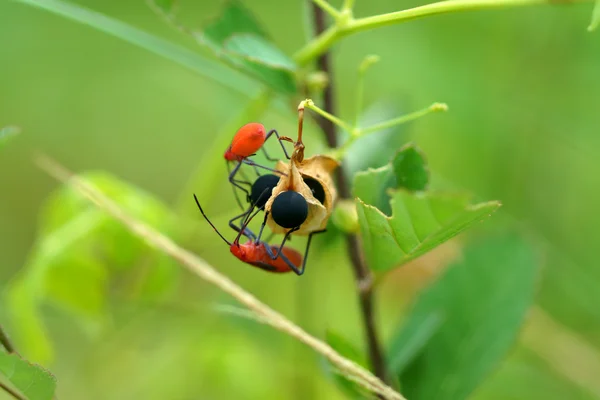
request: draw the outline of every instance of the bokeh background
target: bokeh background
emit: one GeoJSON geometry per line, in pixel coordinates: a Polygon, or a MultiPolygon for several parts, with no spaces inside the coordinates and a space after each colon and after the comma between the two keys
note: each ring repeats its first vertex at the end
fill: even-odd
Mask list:
{"type": "MultiPolygon", "coordinates": [[[[408,112],[441,100],[449,104],[450,112],[421,119],[393,133],[402,141],[413,140],[425,150],[436,179],[472,191],[480,198],[503,201],[503,210],[486,223],[491,230],[514,225],[534,238],[545,253],[536,302],[554,321],[551,329],[569,332],[552,361],[523,338],[472,399],[599,399],[598,384],[585,377],[600,376],[600,371],[572,354],[584,343],[586,356],[597,360],[600,344],[600,305],[598,264],[600,184],[600,32],[587,33],[592,4],[580,3],[438,16],[354,35],[334,47],[333,62],[341,117],[353,116],[356,68],[365,55],[375,53],[383,59],[367,76],[365,103],[371,118],[380,119],[393,113],[408,112]]],[[[4,289],[27,263],[40,228],[40,214],[48,197],[59,185],[32,164],[33,151],[43,150],[76,171],[103,170],[154,195],[167,205],[183,204],[189,220],[201,223],[185,185],[201,162],[208,159],[215,136],[242,111],[250,99],[168,61],[98,31],[18,3],[0,2],[0,125],[20,125],[24,133],[0,154],[0,289],[4,289]]],[[[55,352],[48,366],[58,377],[60,399],[341,399],[345,397],[323,373],[322,359],[274,330],[218,311],[232,300],[172,265],[179,275],[166,295],[156,299],[136,295],[128,276],[110,280],[103,323],[85,323],[49,304],[41,310],[55,352]]],[[[242,266],[209,228],[201,224],[185,244],[260,298],[321,338],[329,327],[343,333],[358,346],[364,346],[353,281],[341,239],[318,240],[304,277],[273,276],[242,266]]],[[[378,320],[384,340],[390,335],[414,294],[436,270],[460,251],[460,239],[390,276],[377,296],[378,320]]],[[[301,0],[278,2],[257,0],[247,2],[279,46],[290,55],[306,41],[301,0]]],[[[78,0],[83,5],[194,49],[194,43],[168,27],[142,1],[78,0]]],[[[222,166],[223,181],[213,189],[193,188],[209,200],[207,210],[221,227],[236,207],[222,166]]],[[[219,13],[219,1],[181,1],[182,21],[197,26],[219,13]]],[[[416,1],[356,1],[355,16],[365,16],[420,5],[416,1]]],[[[294,132],[294,115],[272,107],[261,121],[284,132],[294,132]]],[[[312,124],[308,134],[314,153],[322,148],[322,139],[312,124]]],[[[10,325],[5,306],[0,306],[0,317],[10,325]]]]}

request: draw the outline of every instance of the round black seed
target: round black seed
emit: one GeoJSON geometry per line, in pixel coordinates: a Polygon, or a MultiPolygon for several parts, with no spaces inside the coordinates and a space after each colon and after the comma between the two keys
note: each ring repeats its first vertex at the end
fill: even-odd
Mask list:
{"type": "Polygon", "coordinates": [[[311,190],[314,197],[322,204],[324,204],[325,198],[325,192],[323,187],[320,182],[313,178],[309,177],[303,177],[304,181],[311,190]]]}
{"type": "Polygon", "coordinates": [[[271,196],[272,190],[278,183],[280,178],[278,176],[271,174],[267,174],[259,177],[253,184],[251,190],[250,198],[250,202],[260,209],[264,208],[265,204],[271,196]]]}
{"type": "Polygon", "coordinates": [[[308,215],[308,204],[305,198],[295,191],[286,191],[281,193],[275,198],[271,207],[272,216],[275,223],[284,228],[295,228],[301,225],[306,219],[308,215]]]}

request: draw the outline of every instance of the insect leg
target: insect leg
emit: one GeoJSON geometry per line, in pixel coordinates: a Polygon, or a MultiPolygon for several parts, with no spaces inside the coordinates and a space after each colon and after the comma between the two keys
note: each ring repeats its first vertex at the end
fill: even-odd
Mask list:
{"type": "Polygon", "coordinates": [[[246,193],[246,198],[249,199],[249,192],[240,186],[242,184],[248,184],[248,182],[234,180],[233,178],[239,170],[241,164],[238,164],[232,173],[231,169],[230,162],[226,161],[229,178],[229,181],[232,185],[232,189],[234,193],[235,200],[241,209],[244,209],[244,206],[242,204],[237,192],[236,187],[240,189],[246,193]]]}
{"type": "Polygon", "coordinates": [[[286,174],[281,172],[281,171],[258,164],[253,161],[246,158],[247,159],[243,159],[242,162],[248,165],[264,169],[277,174],[282,175],[286,175],[286,174]]]}
{"type": "MultiPolygon", "coordinates": [[[[269,138],[273,133],[277,137],[280,144],[287,159],[289,160],[290,158],[284,145],[281,140],[281,138],[277,131],[278,130],[273,129],[266,134],[265,141],[269,139],[269,138]]],[[[263,146],[262,148],[264,154],[268,161],[279,161],[276,159],[270,158],[265,148],[263,146]]]]}
{"type": "Polygon", "coordinates": [[[276,254],[274,255],[269,254],[269,255],[273,260],[280,256],[284,247],[285,243],[293,232],[297,231],[300,227],[299,226],[291,229],[287,232],[286,233],[276,254]]]}

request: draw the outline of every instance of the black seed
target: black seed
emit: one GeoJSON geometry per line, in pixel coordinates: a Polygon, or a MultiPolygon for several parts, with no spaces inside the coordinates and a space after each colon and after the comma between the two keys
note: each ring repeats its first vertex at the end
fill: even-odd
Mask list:
{"type": "Polygon", "coordinates": [[[314,197],[322,204],[324,204],[325,198],[325,192],[323,187],[320,182],[312,178],[308,177],[303,177],[304,181],[311,190],[314,197]]]}
{"type": "Polygon", "coordinates": [[[265,204],[271,196],[272,190],[278,183],[280,178],[278,176],[271,174],[267,174],[259,177],[253,184],[251,190],[250,199],[249,199],[251,203],[256,205],[257,208],[262,209],[264,208],[265,204]]]}
{"type": "Polygon", "coordinates": [[[284,228],[295,228],[301,225],[306,219],[308,215],[308,204],[304,197],[295,191],[286,191],[279,194],[275,199],[271,207],[272,216],[275,223],[284,228]]]}

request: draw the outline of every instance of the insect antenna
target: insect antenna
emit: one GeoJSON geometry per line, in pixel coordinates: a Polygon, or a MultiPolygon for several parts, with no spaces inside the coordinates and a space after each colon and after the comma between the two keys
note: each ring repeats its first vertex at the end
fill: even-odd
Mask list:
{"type": "Polygon", "coordinates": [[[218,230],[210,220],[204,212],[202,208],[196,195],[194,193],[194,198],[199,209],[201,213],[206,220],[218,235],[230,246],[233,244],[227,240],[218,230]]]}

